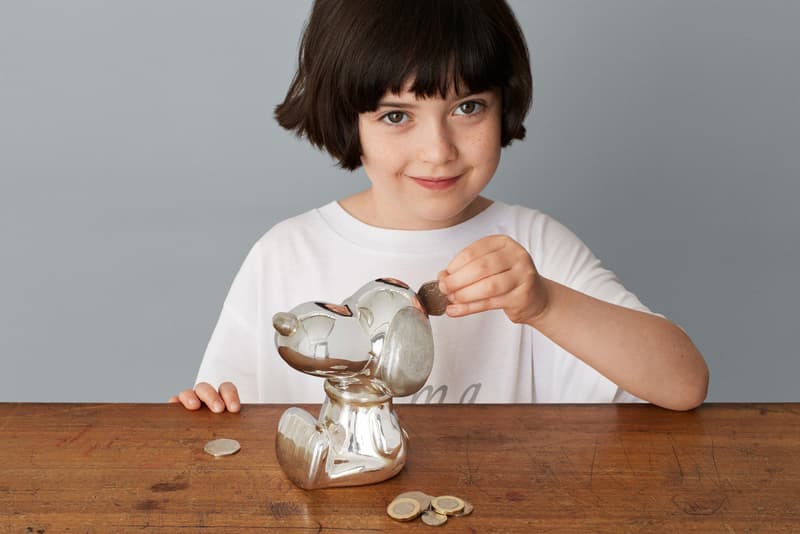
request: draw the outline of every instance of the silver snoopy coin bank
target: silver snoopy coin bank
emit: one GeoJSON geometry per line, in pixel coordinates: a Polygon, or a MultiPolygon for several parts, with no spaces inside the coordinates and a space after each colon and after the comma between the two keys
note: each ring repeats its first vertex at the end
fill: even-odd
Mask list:
{"type": "Polygon", "coordinates": [[[318,419],[296,406],[286,410],[279,421],[276,443],[277,457],[282,468],[293,483],[305,489],[360,485],[383,481],[397,474],[405,464],[408,447],[408,437],[393,408],[392,398],[414,394],[425,384],[433,365],[434,345],[428,313],[417,295],[407,284],[393,278],[382,278],[366,284],[340,304],[307,302],[274,316],[275,342],[280,356],[295,370],[324,378],[325,396],[318,419]]]}

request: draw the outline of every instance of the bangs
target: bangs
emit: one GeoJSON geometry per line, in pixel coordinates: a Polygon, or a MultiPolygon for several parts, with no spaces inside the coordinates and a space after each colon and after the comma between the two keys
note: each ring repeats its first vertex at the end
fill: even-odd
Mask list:
{"type": "Polygon", "coordinates": [[[485,14],[478,2],[465,0],[426,0],[422,1],[385,2],[380,10],[366,10],[372,12],[351,42],[353,51],[364,51],[357,59],[342,67],[339,78],[347,106],[356,113],[375,110],[386,92],[400,93],[411,80],[410,90],[419,98],[428,98],[437,95],[445,99],[451,90],[460,95],[480,92],[505,85],[512,74],[508,55],[504,53],[503,36],[486,23],[485,14]]]}

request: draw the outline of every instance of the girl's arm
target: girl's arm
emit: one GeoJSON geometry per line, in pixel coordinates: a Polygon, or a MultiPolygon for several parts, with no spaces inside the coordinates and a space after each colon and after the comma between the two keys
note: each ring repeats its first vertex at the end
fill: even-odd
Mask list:
{"type": "Polygon", "coordinates": [[[630,393],[659,406],[676,410],[692,409],[703,402],[707,393],[708,369],[703,357],[686,334],[672,322],[654,315],[626,308],[597,299],[543,277],[538,272],[527,250],[508,236],[497,235],[480,239],[458,254],[439,277],[440,288],[452,303],[447,310],[448,315],[456,317],[493,309],[502,309],[512,322],[530,325],[630,393]]]}
{"type": "Polygon", "coordinates": [[[550,280],[541,279],[547,293],[548,306],[536,317],[526,322],[569,352],[579,358],[631,394],[663,407],[678,410],[687,410],[698,407],[706,398],[709,375],[708,368],[702,356],[686,333],[670,321],[658,316],[609,303],[592,297],[550,280]]]}

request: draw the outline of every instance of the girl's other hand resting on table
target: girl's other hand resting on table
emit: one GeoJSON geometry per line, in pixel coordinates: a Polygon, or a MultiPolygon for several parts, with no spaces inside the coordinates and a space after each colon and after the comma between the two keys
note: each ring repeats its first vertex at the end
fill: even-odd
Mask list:
{"type": "Polygon", "coordinates": [[[169,400],[170,403],[176,403],[180,402],[186,409],[193,410],[199,409],[203,404],[207,405],[212,412],[219,413],[226,411],[235,413],[240,411],[241,404],[236,386],[230,382],[221,383],[218,391],[210,384],[206,382],[201,382],[193,389],[187,389],[181,392],[176,396],[172,396],[169,400]]]}

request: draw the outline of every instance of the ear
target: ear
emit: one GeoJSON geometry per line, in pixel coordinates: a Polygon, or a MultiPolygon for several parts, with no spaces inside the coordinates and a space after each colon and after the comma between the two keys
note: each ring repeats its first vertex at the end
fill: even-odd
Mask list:
{"type": "Polygon", "coordinates": [[[427,316],[417,308],[409,306],[397,311],[388,328],[375,376],[384,383],[393,396],[401,397],[413,394],[423,386],[429,377],[433,364],[434,348],[431,327],[427,316]]]}

